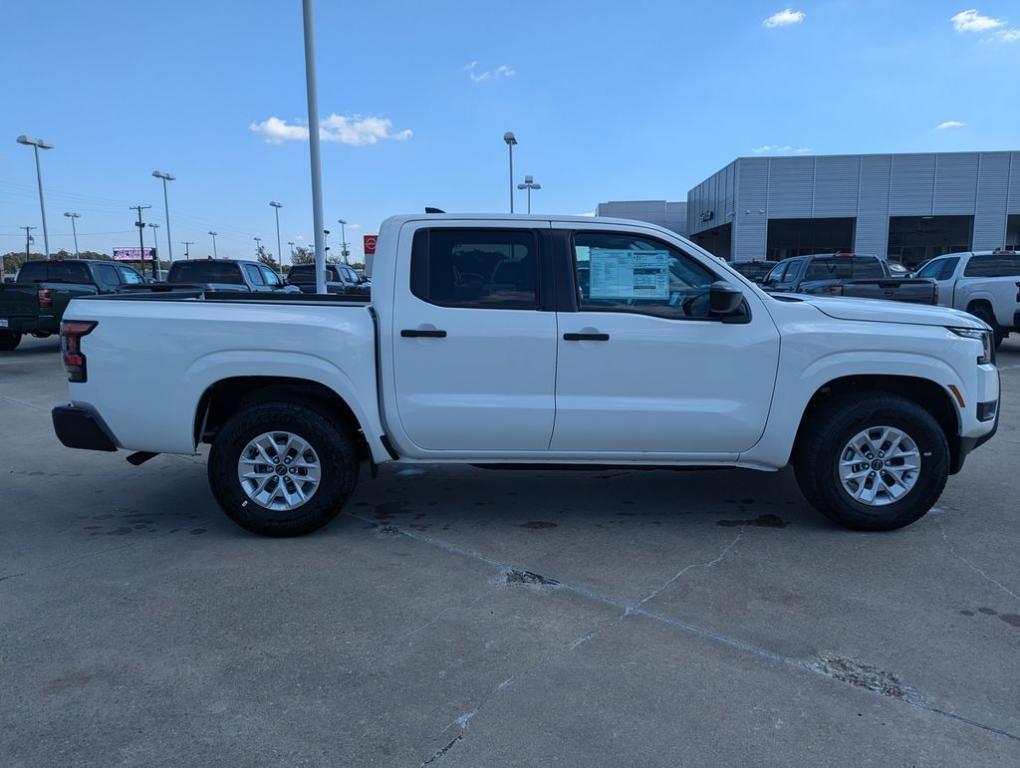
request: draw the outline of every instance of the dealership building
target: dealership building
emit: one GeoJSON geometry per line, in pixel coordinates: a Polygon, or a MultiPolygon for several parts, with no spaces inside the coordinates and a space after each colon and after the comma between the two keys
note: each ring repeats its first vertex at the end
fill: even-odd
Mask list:
{"type": "Polygon", "coordinates": [[[691,189],[685,202],[647,201],[618,201],[598,204],[597,214],[654,222],[686,236],[717,255],[733,261],[776,260],[796,255],[842,251],[882,255],[912,267],[942,253],[994,249],[1007,245],[1020,246],[1020,152],[944,153],[768,157],[740,157],[691,189]]]}

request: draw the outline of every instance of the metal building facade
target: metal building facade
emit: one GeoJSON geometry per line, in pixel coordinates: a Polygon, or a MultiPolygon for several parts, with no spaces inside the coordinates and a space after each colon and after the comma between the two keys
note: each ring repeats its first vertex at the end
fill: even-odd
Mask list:
{"type": "Polygon", "coordinates": [[[687,206],[687,202],[670,202],[663,200],[647,200],[645,201],[614,201],[599,203],[596,210],[596,215],[608,217],[631,219],[653,223],[671,230],[685,236],[689,233],[687,206]]]}
{"type": "Polygon", "coordinates": [[[770,220],[852,219],[854,251],[887,256],[891,222],[899,218],[968,217],[970,243],[963,243],[968,249],[981,250],[1002,247],[1015,232],[1020,211],[1020,152],[949,153],[770,157],[740,157],[689,191],[687,213],[687,234],[703,244],[713,233],[725,233],[729,252],[724,255],[738,262],[766,258],[770,220]]]}

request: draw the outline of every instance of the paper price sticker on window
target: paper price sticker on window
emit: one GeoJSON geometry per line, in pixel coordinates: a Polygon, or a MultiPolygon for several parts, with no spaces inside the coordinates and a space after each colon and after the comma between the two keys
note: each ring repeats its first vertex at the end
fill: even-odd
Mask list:
{"type": "Polygon", "coordinates": [[[592,248],[590,252],[590,299],[669,299],[669,251],[622,250],[592,248]]]}

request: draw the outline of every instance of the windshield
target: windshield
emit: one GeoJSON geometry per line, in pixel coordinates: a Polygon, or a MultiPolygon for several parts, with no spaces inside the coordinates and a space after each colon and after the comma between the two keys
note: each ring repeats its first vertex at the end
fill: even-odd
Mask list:
{"type": "Polygon", "coordinates": [[[875,257],[861,257],[836,256],[814,259],[810,261],[804,280],[807,281],[818,280],[875,278],[881,278],[886,276],[880,260],[875,257]]]}

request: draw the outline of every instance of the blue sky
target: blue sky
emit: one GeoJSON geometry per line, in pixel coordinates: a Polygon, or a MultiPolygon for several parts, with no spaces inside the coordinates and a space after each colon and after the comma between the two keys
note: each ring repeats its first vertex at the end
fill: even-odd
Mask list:
{"type": "MultiPolygon", "coordinates": [[[[606,199],[684,199],[689,188],[738,155],[1020,149],[1020,5],[1013,1],[970,2],[847,0],[824,2],[731,2],[520,0],[514,3],[421,1],[358,3],[318,0],[316,8],[320,116],[324,118],[323,168],[326,221],[344,218],[356,226],[349,241],[375,231],[385,216],[433,205],[452,211],[505,211],[507,204],[506,129],[516,132],[515,171],[544,185],[533,199],[536,212],[583,213],[606,199]]],[[[193,257],[211,252],[210,230],[217,230],[219,255],[250,256],[258,235],[276,251],[271,199],[281,201],[282,239],[308,243],[312,236],[300,1],[294,0],[176,2],[0,2],[6,33],[1,58],[3,108],[0,112],[0,252],[24,248],[20,225],[40,225],[32,152],[13,141],[19,133],[42,137],[56,146],[42,156],[52,250],[72,247],[66,211],[78,211],[81,248],[104,250],[138,243],[130,204],[151,204],[147,217],[163,223],[161,190],[152,170],[171,171],[171,221],[175,257],[191,239],[193,257]]],[[[158,230],[165,256],[165,229],[158,230]]]]}

